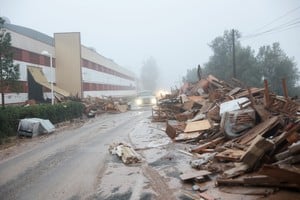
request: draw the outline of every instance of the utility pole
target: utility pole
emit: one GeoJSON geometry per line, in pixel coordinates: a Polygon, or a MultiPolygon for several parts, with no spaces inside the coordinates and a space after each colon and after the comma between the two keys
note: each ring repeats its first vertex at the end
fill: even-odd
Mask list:
{"type": "Polygon", "coordinates": [[[236,78],[236,69],[235,54],[235,32],[233,28],[232,31],[232,48],[233,62],[233,77],[236,78]]]}

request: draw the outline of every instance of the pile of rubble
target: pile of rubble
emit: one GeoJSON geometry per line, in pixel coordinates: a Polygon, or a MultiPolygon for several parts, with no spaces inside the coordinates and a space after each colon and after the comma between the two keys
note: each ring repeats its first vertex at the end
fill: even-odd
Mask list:
{"type": "Polygon", "coordinates": [[[89,117],[95,117],[95,115],[100,114],[106,112],[113,112],[111,113],[118,112],[126,112],[129,108],[130,107],[129,100],[125,98],[121,98],[105,97],[101,98],[97,97],[89,97],[82,100],[84,105],[85,105],[85,109],[84,113],[89,117]]]}
{"type": "Polygon", "coordinates": [[[141,156],[138,154],[136,152],[129,144],[122,142],[118,143],[115,143],[111,145],[110,144],[109,151],[110,153],[119,157],[120,157],[124,164],[132,164],[141,162],[141,156]]]}
{"type": "Polygon", "coordinates": [[[209,180],[202,177],[213,174],[216,185],[221,186],[237,185],[295,189],[300,190],[300,118],[299,113],[300,105],[296,100],[289,98],[284,79],[282,83],[284,96],[278,96],[270,92],[266,80],[263,88],[247,88],[239,81],[234,78],[230,84],[210,75],[206,78],[201,80],[194,84],[185,84],[179,92],[161,99],[157,106],[153,108],[152,117],[153,121],[166,121],[166,133],[173,141],[186,143],[194,159],[190,161],[191,167],[201,170],[186,176],[182,174],[182,180],[203,180],[209,180]]]}

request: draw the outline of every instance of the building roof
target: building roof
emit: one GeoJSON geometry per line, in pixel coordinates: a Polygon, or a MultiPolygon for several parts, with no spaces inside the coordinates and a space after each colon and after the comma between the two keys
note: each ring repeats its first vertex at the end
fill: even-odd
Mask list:
{"type": "Polygon", "coordinates": [[[54,46],[54,39],[51,37],[45,34],[29,28],[17,25],[6,23],[4,24],[4,28],[5,28],[12,31],[28,37],[34,39],[52,46],[54,46]]]}
{"type": "MultiPolygon", "coordinates": [[[[9,30],[25,36],[52,46],[54,46],[54,38],[47,35],[38,31],[25,27],[8,23],[5,23],[3,27],[9,30]]],[[[86,47],[84,48],[91,50],[89,51],[94,51],[97,55],[105,59],[107,63],[108,62],[111,63],[111,67],[115,68],[116,70],[126,74],[134,77],[136,76],[135,73],[134,73],[129,70],[125,68],[120,66],[111,59],[107,58],[100,54],[94,49],[92,49],[81,44],[82,47],[86,47]]]]}

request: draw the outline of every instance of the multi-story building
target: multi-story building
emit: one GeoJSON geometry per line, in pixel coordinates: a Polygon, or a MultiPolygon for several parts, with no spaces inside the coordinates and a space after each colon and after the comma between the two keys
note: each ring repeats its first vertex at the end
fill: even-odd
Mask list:
{"type": "Polygon", "coordinates": [[[56,97],[65,96],[76,96],[80,98],[84,98],[90,96],[94,97],[111,96],[130,96],[136,94],[136,79],[134,73],[120,66],[113,61],[101,55],[91,48],[86,47],[81,44],[80,33],[76,32],[72,33],[55,33],[54,38],[26,27],[6,23],[4,27],[11,35],[11,42],[14,53],[14,63],[19,64],[20,74],[19,81],[21,82],[22,88],[20,92],[16,93],[9,91],[5,93],[5,104],[21,103],[31,99],[42,101],[46,99],[51,99],[51,84],[53,83],[53,90],[56,97]]]}

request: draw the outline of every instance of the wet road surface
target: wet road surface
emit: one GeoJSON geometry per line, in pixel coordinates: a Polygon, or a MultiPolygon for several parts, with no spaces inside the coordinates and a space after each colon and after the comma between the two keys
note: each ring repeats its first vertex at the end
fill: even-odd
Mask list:
{"type": "Polygon", "coordinates": [[[111,155],[109,155],[108,148],[113,142],[130,141],[129,135],[136,126],[152,114],[150,110],[142,111],[134,111],[118,114],[105,114],[89,121],[79,128],[67,130],[51,136],[41,141],[30,143],[18,153],[0,161],[0,199],[85,199],[89,198],[94,199],[101,199],[99,186],[103,174],[107,169],[111,155]]]}
{"type": "MultiPolygon", "coordinates": [[[[192,170],[189,163],[192,157],[182,153],[178,150],[188,151],[189,144],[173,143],[164,132],[165,123],[151,123],[151,108],[144,108],[119,114],[104,114],[85,122],[58,129],[54,134],[24,140],[19,144],[0,151],[0,200],[21,199],[29,200],[36,199],[58,199],[77,200],[81,199],[96,200],[169,200],[175,199],[182,200],[192,199],[184,195],[187,191],[192,192],[191,183],[183,183],[179,177],[181,173],[192,170]],[[123,142],[131,144],[142,157],[142,163],[126,165],[115,155],[108,154],[109,144],[123,142]]],[[[202,189],[207,189],[207,194],[218,199],[241,199],[245,200],[260,199],[297,199],[298,193],[288,193],[284,191],[273,194],[267,197],[255,195],[234,194],[229,192],[221,192],[222,188],[217,188],[214,184],[214,174],[211,181],[199,184],[202,189]]]]}

